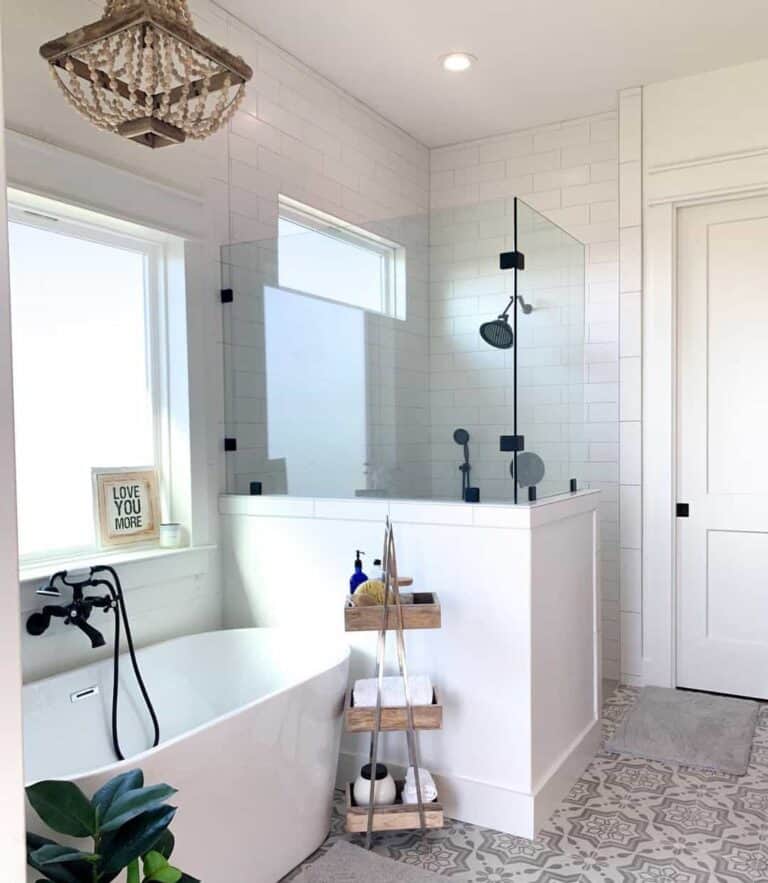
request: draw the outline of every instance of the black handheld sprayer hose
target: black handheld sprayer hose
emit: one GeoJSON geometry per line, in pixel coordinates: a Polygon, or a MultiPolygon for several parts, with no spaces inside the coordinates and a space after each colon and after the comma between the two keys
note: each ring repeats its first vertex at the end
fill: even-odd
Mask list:
{"type": "Polygon", "coordinates": [[[90,571],[94,586],[101,585],[108,589],[113,599],[115,622],[112,707],[112,738],[114,750],[119,760],[126,759],[119,746],[118,729],[119,665],[120,656],[120,622],[123,621],[129,653],[135,676],[153,724],[154,731],[153,748],[159,744],[160,730],[158,719],[141,674],[136,655],[121,583],[118,575],[114,568],[107,566],[93,566],[90,571]],[[112,579],[94,579],[97,573],[108,574],[112,579]]]}

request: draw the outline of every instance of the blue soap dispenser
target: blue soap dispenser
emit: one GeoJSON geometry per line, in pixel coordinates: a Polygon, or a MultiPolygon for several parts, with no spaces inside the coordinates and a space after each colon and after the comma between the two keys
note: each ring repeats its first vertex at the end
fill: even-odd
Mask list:
{"type": "Polygon", "coordinates": [[[354,563],[354,572],[350,578],[349,582],[350,588],[350,593],[354,594],[359,585],[360,585],[368,580],[367,575],[363,572],[361,556],[364,554],[360,550],[356,550],[356,557],[354,563]]]}

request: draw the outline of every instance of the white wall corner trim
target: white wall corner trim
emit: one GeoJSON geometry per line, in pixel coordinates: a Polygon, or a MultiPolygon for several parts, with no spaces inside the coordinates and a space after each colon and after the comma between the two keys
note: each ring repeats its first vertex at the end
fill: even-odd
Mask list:
{"type": "Polygon", "coordinates": [[[676,330],[674,300],[674,208],[668,205],[645,209],[646,264],[645,273],[647,295],[643,320],[643,383],[646,389],[655,391],[647,398],[643,424],[643,492],[645,507],[643,515],[643,592],[644,676],[647,683],[673,687],[674,635],[675,620],[673,598],[675,522],[673,517],[675,486],[673,449],[676,374],[675,367],[675,348],[676,330]]]}
{"type": "MultiPolygon", "coordinates": [[[[22,880],[25,874],[23,795],[21,672],[19,613],[14,445],[13,399],[11,352],[10,297],[8,262],[4,139],[0,136],[0,223],[2,227],[0,238],[0,485],[5,489],[0,498],[0,592],[2,596],[4,615],[0,624],[0,702],[2,706],[2,725],[0,729],[0,853],[3,857],[3,877],[9,880],[22,880]]],[[[0,87],[0,132],[2,132],[2,91],[0,87]]]]}
{"type": "Polygon", "coordinates": [[[643,396],[641,379],[643,298],[642,235],[642,88],[629,88],[619,92],[619,282],[619,381],[620,385],[619,432],[620,463],[619,478],[619,608],[620,678],[623,683],[642,684],[642,624],[641,553],[643,542],[641,526],[642,501],[641,497],[643,396]]]}

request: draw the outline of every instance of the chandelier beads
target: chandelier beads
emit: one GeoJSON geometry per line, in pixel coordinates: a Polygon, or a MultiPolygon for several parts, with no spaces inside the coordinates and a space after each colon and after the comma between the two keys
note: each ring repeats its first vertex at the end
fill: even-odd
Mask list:
{"type": "Polygon", "coordinates": [[[107,0],[103,18],[45,44],[40,51],[49,64],[53,77],[68,102],[94,125],[154,148],[182,142],[188,139],[204,139],[225,125],[239,107],[245,95],[245,84],[252,78],[252,69],[242,60],[195,31],[186,0],[107,0]]]}

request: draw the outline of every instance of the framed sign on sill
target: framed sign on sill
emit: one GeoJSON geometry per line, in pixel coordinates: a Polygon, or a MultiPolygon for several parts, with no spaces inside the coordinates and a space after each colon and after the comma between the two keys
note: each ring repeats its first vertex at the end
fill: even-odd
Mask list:
{"type": "Polygon", "coordinates": [[[93,468],[92,473],[96,530],[101,548],[121,547],[137,544],[158,543],[161,520],[157,472],[153,467],[141,468],[93,468]]]}

